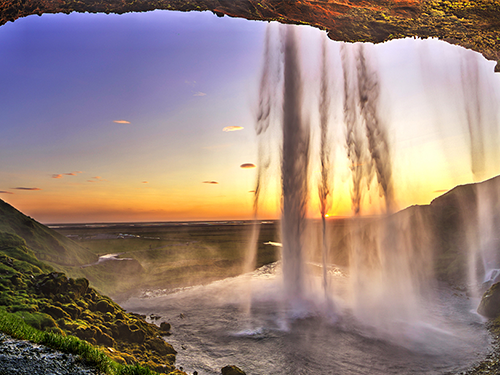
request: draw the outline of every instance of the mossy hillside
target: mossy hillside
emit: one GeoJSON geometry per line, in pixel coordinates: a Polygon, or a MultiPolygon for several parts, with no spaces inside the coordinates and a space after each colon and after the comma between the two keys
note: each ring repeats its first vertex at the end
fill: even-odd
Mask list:
{"type": "Polygon", "coordinates": [[[49,261],[54,264],[67,265],[80,265],[94,262],[97,260],[97,256],[73,241],[48,228],[22,213],[2,200],[0,200],[0,232],[5,232],[18,235],[24,239],[26,243],[39,260],[49,261]]]}
{"type": "MultiPolygon", "coordinates": [[[[68,279],[64,274],[56,272],[44,273],[42,268],[25,261],[7,255],[0,250],[0,304],[6,312],[14,314],[36,329],[61,335],[73,335],[98,347],[112,359],[123,364],[138,364],[162,373],[170,373],[176,370],[174,365],[176,352],[173,347],[165,342],[161,337],[169,335],[169,324],[163,324],[162,329],[145,321],[142,317],[127,313],[110,299],[97,293],[89,284],[86,279],[68,279]]],[[[22,249],[22,241],[14,236],[12,244],[16,241],[22,249]]],[[[2,234],[3,241],[11,235],[2,234]]]]}
{"type": "MultiPolygon", "coordinates": [[[[69,336],[37,329],[26,323],[25,319],[14,314],[6,312],[4,307],[0,305],[0,331],[16,339],[27,340],[50,347],[57,350],[76,355],[83,361],[93,366],[99,370],[101,374],[112,375],[158,375],[158,373],[140,365],[123,365],[111,359],[100,349],[74,336],[69,336]]],[[[176,370],[169,375],[186,375],[183,371],[176,370]]]]}

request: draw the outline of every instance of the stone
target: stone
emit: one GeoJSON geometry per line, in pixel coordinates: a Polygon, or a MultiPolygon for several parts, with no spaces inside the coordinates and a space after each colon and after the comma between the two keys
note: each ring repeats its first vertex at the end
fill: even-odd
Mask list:
{"type": "Polygon", "coordinates": [[[143,343],[145,338],[145,334],[142,330],[138,329],[134,330],[132,330],[130,336],[130,341],[134,343],[142,344],[143,343]]]}
{"type": "Polygon", "coordinates": [[[161,322],[160,325],[160,330],[163,332],[169,332],[171,328],[171,327],[170,323],[165,322],[161,322]]]}
{"type": "Polygon", "coordinates": [[[115,311],[115,309],[113,305],[108,301],[103,299],[103,300],[98,301],[94,307],[96,311],[102,312],[105,313],[109,312],[110,313],[114,313],[115,311]]]}
{"type": "Polygon", "coordinates": [[[146,344],[152,350],[163,356],[163,355],[172,354],[178,354],[175,350],[171,345],[166,343],[166,342],[159,338],[154,338],[149,340],[148,340],[146,344]]]}
{"type": "Polygon", "coordinates": [[[232,365],[230,365],[223,367],[221,370],[222,375],[246,375],[246,373],[242,370],[236,366],[232,365]]]}
{"type": "Polygon", "coordinates": [[[115,344],[115,340],[107,334],[106,333],[102,333],[97,340],[96,340],[98,344],[103,345],[109,347],[113,347],[115,344]]]}
{"type": "Polygon", "coordinates": [[[48,305],[43,308],[42,312],[43,312],[49,315],[55,319],[58,319],[63,318],[67,320],[71,319],[69,314],[59,307],[50,305],[48,305]]]}
{"type": "Polygon", "coordinates": [[[500,282],[499,282],[492,285],[483,295],[480,303],[477,310],[479,314],[488,318],[493,319],[500,315],[500,282]]]}

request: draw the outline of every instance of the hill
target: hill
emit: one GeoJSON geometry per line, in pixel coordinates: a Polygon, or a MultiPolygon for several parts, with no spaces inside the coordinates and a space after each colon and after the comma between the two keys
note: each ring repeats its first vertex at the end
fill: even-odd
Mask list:
{"type": "Polygon", "coordinates": [[[441,278],[451,280],[465,280],[468,265],[472,266],[478,277],[484,277],[485,268],[500,268],[500,175],[482,182],[457,186],[441,196],[433,200],[427,208],[427,216],[432,229],[438,274],[441,278]]]}
{"type": "Polygon", "coordinates": [[[44,261],[52,263],[56,265],[75,266],[96,262],[98,257],[77,243],[61,235],[22,213],[2,200],[0,200],[0,232],[15,234],[24,239],[29,248],[32,250],[38,259],[44,261]]]}

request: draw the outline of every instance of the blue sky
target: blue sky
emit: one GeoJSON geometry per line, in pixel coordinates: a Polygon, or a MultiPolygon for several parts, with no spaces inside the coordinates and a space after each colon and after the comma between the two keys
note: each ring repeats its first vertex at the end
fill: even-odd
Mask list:
{"type": "MultiPolygon", "coordinates": [[[[0,86],[0,124],[2,131],[0,142],[0,197],[26,213],[43,222],[141,221],[251,218],[256,169],[240,169],[243,163],[257,163],[257,144],[254,126],[266,23],[226,17],[220,19],[211,13],[155,11],[120,15],[84,14],[30,16],[0,27],[0,86]],[[240,131],[222,132],[228,126],[242,127],[240,131]]],[[[488,178],[498,173],[498,155],[492,151],[498,140],[499,77],[493,73],[493,64],[471,52],[436,40],[400,40],[367,47],[380,79],[380,110],[390,135],[399,208],[416,203],[427,203],[446,189],[475,179],[470,170],[467,125],[464,121],[464,87],[461,66],[467,57],[478,63],[480,97],[488,165],[481,177],[488,178]]],[[[342,103],[342,67],[339,54],[340,44],[328,40],[329,61],[332,73],[331,84],[335,98],[332,102],[332,142],[335,146],[335,203],[333,215],[348,215],[350,211],[350,174],[345,154],[342,103]]],[[[314,145],[318,138],[316,109],[320,79],[319,52],[326,33],[302,26],[297,28],[301,47],[304,88],[304,113],[310,117],[314,145]]],[[[279,217],[279,123],[270,147],[275,161],[268,201],[261,212],[264,217],[279,217]]],[[[316,147],[312,149],[311,185],[318,176],[316,147]]],[[[311,189],[311,217],[317,214],[316,193],[311,189]]],[[[272,23],[277,45],[280,37],[279,25],[272,23]]],[[[366,205],[372,205],[372,198],[367,196],[366,205]]]]}

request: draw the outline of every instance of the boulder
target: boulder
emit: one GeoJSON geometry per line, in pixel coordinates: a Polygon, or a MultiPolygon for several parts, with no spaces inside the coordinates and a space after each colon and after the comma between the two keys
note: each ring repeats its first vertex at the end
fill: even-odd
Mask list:
{"type": "Polygon", "coordinates": [[[108,301],[104,299],[102,299],[97,302],[94,307],[95,311],[97,311],[105,313],[109,312],[110,313],[114,313],[115,311],[115,309],[113,305],[108,301]]]}
{"type": "Polygon", "coordinates": [[[478,313],[488,318],[493,319],[500,315],[500,282],[499,282],[492,285],[483,295],[480,303],[477,310],[478,313]]]}
{"type": "Polygon", "coordinates": [[[61,308],[68,314],[69,314],[72,319],[78,319],[78,318],[82,312],[82,308],[78,306],[75,304],[70,304],[66,305],[63,305],[61,308]]]}
{"type": "Polygon", "coordinates": [[[70,315],[63,310],[59,307],[51,305],[48,305],[43,308],[42,312],[43,312],[49,315],[55,319],[58,319],[63,318],[67,320],[71,319],[70,315]]]}
{"type": "Polygon", "coordinates": [[[149,340],[148,340],[146,344],[152,350],[163,356],[169,354],[177,354],[177,353],[172,346],[161,339],[159,338],[154,338],[149,340]]]}
{"type": "Polygon", "coordinates": [[[135,343],[141,344],[143,343],[145,338],[145,334],[142,330],[138,329],[134,330],[132,330],[130,334],[130,342],[135,343]]]}
{"type": "Polygon", "coordinates": [[[161,322],[160,325],[160,330],[163,332],[169,332],[171,328],[171,327],[170,323],[165,322],[161,322]]]}
{"type": "Polygon", "coordinates": [[[233,365],[230,365],[223,367],[221,370],[222,375],[246,375],[246,373],[244,371],[240,369],[236,366],[233,365]]]}

